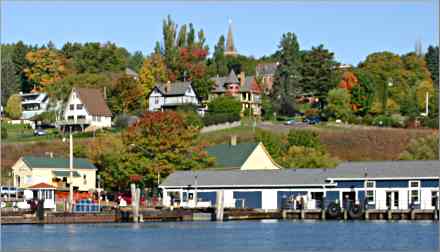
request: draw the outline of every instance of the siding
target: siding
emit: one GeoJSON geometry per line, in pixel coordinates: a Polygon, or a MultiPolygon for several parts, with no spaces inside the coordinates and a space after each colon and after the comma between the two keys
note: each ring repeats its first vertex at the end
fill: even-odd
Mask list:
{"type": "Polygon", "coordinates": [[[430,180],[421,180],[421,187],[439,187],[439,180],[435,180],[434,179],[430,180]]]}
{"type": "Polygon", "coordinates": [[[376,188],[407,188],[408,186],[408,180],[377,180],[376,183],[376,188]]]}
{"type": "Polygon", "coordinates": [[[197,201],[199,202],[203,201],[204,202],[209,201],[211,202],[211,206],[215,206],[216,202],[216,192],[198,192],[197,195],[197,201]]]}
{"type": "MultiPolygon", "coordinates": [[[[244,202],[245,208],[262,208],[262,195],[261,191],[235,191],[233,194],[234,199],[244,199],[244,202]]],[[[241,206],[236,204],[236,207],[240,207],[241,206]]],[[[240,202],[235,202],[238,203],[240,202]]]]}
{"type": "Polygon", "coordinates": [[[306,195],[307,193],[307,191],[278,191],[277,194],[277,208],[280,209],[283,207],[284,202],[287,198],[291,196],[295,197],[299,195],[306,195]]]}
{"type": "Polygon", "coordinates": [[[337,188],[363,188],[364,186],[364,181],[336,181],[337,183],[337,188]]]}

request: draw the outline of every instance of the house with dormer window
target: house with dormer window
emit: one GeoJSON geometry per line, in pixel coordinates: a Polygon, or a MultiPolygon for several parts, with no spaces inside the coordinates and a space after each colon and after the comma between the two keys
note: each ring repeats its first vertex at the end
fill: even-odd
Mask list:
{"type": "Polygon", "coordinates": [[[111,128],[111,123],[112,113],[108,107],[103,95],[99,89],[87,88],[73,88],[70,94],[67,102],[64,108],[63,119],[64,120],[57,122],[61,129],[65,131],[70,129],[70,127],[74,130],[79,130],[83,131],[100,129],[105,128],[111,128]]]}
{"type": "Polygon", "coordinates": [[[179,106],[186,105],[192,105],[199,106],[200,104],[199,98],[196,93],[190,81],[186,81],[182,82],[178,82],[170,83],[172,82],[162,83],[156,84],[150,93],[148,97],[149,111],[162,111],[170,109],[174,109],[179,106]]]}

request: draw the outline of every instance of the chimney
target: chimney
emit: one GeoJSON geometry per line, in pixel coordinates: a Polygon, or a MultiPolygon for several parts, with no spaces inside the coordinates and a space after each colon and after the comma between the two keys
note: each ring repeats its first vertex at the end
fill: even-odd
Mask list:
{"type": "Polygon", "coordinates": [[[170,90],[171,86],[171,82],[170,81],[167,81],[166,85],[165,83],[165,93],[168,93],[170,90]]]}
{"type": "Polygon", "coordinates": [[[236,135],[232,135],[230,139],[230,145],[232,146],[236,146],[237,144],[237,136],[236,135]]]}
{"type": "Polygon", "coordinates": [[[243,70],[241,73],[240,71],[240,86],[243,87],[245,83],[245,74],[243,70]]]}

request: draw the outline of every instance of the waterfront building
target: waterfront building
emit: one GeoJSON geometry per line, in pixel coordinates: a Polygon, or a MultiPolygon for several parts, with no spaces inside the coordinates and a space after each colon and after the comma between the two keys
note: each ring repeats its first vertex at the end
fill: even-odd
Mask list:
{"type": "Polygon", "coordinates": [[[92,163],[85,159],[79,158],[74,158],[73,163],[73,181],[70,181],[69,159],[59,157],[55,157],[51,156],[22,156],[12,167],[12,173],[14,185],[16,187],[25,189],[40,183],[44,183],[54,187],[58,191],[68,191],[71,182],[73,185],[74,191],[83,191],[81,192],[95,191],[96,187],[96,174],[97,168],[92,163]]]}
{"type": "Polygon", "coordinates": [[[199,106],[200,102],[198,97],[190,81],[178,82],[171,83],[169,80],[167,83],[157,83],[148,96],[149,111],[162,111],[170,109],[174,109],[179,106],[190,105],[199,106]]]}
{"type": "Polygon", "coordinates": [[[239,99],[242,105],[242,113],[247,109],[251,110],[253,115],[261,115],[261,95],[262,91],[259,84],[254,76],[245,76],[245,72],[241,72],[238,78],[234,70],[231,70],[228,76],[220,77],[214,77],[210,79],[214,82],[214,87],[209,96],[208,102],[220,96],[228,95],[239,99]]]}
{"type": "Polygon", "coordinates": [[[286,207],[293,199],[295,204],[301,202],[303,209],[318,209],[334,203],[341,207],[345,207],[349,204],[359,204],[368,209],[398,209],[405,210],[413,208],[431,210],[435,208],[438,201],[439,187],[440,161],[385,161],[381,162],[345,162],[335,168],[321,169],[283,169],[261,170],[215,170],[193,171],[177,171],[170,175],[160,186],[163,191],[163,206],[170,206],[172,202],[181,206],[196,206],[192,201],[196,201],[198,207],[215,206],[217,192],[221,191],[223,195],[224,208],[252,208],[268,210],[280,209],[286,207]]]}
{"type": "Polygon", "coordinates": [[[24,191],[24,198],[27,200],[32,200],[36,199],[40,200],[44,200],[43,207],[46,209],[55,210],[56,208],[55,193],[55,187],[49,184],[45,183],[37,183],[37,184],[27,187],[24,191]]]}
{"type": "Polygon", "coordinates": [[[99,89],[87,88],[73,88],[69,96],[67,103],[65,104],[63,116],[63,121],[56,122],[63,131],[69,130],[70,126],[74,130],[78,129],[82,131],[92,131],[103,128],[110,128],[111,126],[112,113],[108,107],[103,94],[99,89]]]}
{"type": "Polygon", "coordinates": [[[230,144],[220,144],[208,147],[206,150],[209,156],[215,157],[215,169],[226,169],[233,170],[231,169],[248,170],[268,170],[279,169],[281,168],[271,157],[262,143],[249,142],[245,143],[237,143],[236,137],[232,137],[230,144]]]}

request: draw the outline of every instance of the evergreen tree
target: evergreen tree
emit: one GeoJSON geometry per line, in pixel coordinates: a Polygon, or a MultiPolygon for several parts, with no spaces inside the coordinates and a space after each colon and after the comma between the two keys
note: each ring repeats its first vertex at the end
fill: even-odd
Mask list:
{"type": "Polygon", "coordinates": [[[280,50],[280,58],[279,65],[275,73],[273,92],[271,95],[271,99],[274,106],[274,110],[279,113],[285,115],[291,115],[295,110],[295,104],[294,106],[295,99],[299,92],[298,88],[300,85],[301,76],[299,66],[300,60],[299,45],[295,34],[290,32],[283,35],[279,46],[280,50]]]}
{"type": "Polygon", "coordinates": [[[19,76],[17,74],[16,67],[12,60],[12,54],[14,49],[14,45],[2,45],[1,48],[2,55],[1,60],[1,102],[4,107],[8,99],[11,95],[19,92],[20,90],[19,76]]]}
{"type": "Polygon", "coordinates": [[[431,74],[431,78],[432,78],[435,88],[438,89],[439,87],[439,48],[438,46],[434,47],[433,46],[429,46],[425,58],[427,65],[428,68],[431,74]]]}
{"type": "Polygon", "coordinates": [[[225,76],[228,74],[228,70],[224,54],[225,48],[225,36],[221,35],[214,49],[213,58],[213,64],[215,68],[215,74],[221,76],[225,76]]]}
{"type": "Polygon", "coordinates": [[[15,69],[19,79],[20,87],[22,92],[26,93],[32,90],[34,84],[30,81],[29,81],[24,72],[24,69],[28,67],[30,65],[29,64],[26,59],[26,55],[30,50],[31,52],[32,48],[26,45],[21,41],[18,41],[15,45],[15,47],[12,56],[12,60],[15,65],[15,69]]]}

